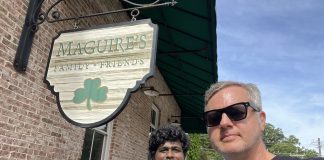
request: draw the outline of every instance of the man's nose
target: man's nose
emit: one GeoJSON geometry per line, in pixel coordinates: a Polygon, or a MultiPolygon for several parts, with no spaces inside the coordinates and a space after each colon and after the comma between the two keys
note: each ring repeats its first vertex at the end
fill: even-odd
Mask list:
{"type": "Polygon", "coordinates": [[[232,120],[228,117],[226,113],[222,113],[222,115],[220,123],[220,127],[223,127],[232,126],[233,124],[232,120]]]}
{"type": "Polygon", "coordinates": [[[174,154],[172,150],[168,150],[167,153],[166,157],[167,155],[167,158],[173,158],[174,154]]]}

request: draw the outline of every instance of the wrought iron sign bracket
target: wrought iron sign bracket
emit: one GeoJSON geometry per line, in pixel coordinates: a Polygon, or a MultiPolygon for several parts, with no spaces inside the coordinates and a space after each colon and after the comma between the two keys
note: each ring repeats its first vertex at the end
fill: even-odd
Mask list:
{"type": "MultiPolygon", "coordinates": [[[[160,3],[160,0],[156,0],[155,2],[147,4],[141,4],[132,2],[128,0],[119,0],[130,5],[134,7],[117,10],[98,13],[96,13],[85,15],[80,15],[75,17],[71,17],[61,18],[61,14],[58,10],[52,11],[53,8],[62,2],[65,2],[65,0],[58,0],[54,3],[44,12],[40,12],[42,5],[45,0],[30,0],[28,7],[26,16],[19,42],[16,54],[13,65],[16,70],[20,72],[25,72],[27,68],[28,61],[32,45],[34,36],[38,29],[40,25],[44,22],[52,23],[65,21],[69,21],[73,20],[77,22],[81,19],[94,17],[117,13],[122,12],[131,11],[132,21],[135,21],[140,12],[139,10],[144,9],[159,7],[168,6],[173,6],[177,4],[177,1],[173,0],[166,2],[160,3]]],[[[74,27],[77,28],[77,26],[74,27]]]]}

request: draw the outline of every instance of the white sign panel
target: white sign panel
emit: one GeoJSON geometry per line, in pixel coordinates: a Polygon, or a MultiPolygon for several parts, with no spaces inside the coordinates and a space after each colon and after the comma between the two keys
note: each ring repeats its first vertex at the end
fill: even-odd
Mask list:
{"type": "Polygon", "coordinates": [[[126,105],[130,97],[130,93],[136,91],[145,80],[153,75],[155,70],[155,58],[157,38],[157,25],[153,24],[150,20],[142,20],[140,21],[130,22],[99,27],[99,28],[61,32],[53,41],[45,78],[45,81],[56,96],[59,109],[65,119],[78,126],[85,127],[95,127],[101,125],[110,121],[118,115],[126,105]]]}

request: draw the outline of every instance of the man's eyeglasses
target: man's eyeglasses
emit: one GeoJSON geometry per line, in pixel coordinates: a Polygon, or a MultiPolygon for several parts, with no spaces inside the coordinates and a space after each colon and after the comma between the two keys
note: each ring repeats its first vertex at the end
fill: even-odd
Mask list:
{"type": "Polygon", "coordinates": [[[217,109],[204,112],[203,115],[203,119],[205,123],[208,127],[218,126],[220,124],[223,112],[224,113],[233,121],[238,121],[246,118],[247,114],[247,107],[251,106],[250,107],[255,111],[259,112],[260,110],[254,106],[250,105],[250,103],[248,102],[240,102],[242,103],[237,103],[221,109],[217,109]]]}

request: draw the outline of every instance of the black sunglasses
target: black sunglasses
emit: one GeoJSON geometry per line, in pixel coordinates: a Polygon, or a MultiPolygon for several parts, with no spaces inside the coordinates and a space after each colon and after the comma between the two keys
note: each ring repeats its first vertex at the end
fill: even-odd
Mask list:
{"type": "Polygon", "coordinates": [[[250,105],[250,103],[248,102],[240,102],[242,103],[237,103],[221,109],[217,109],[204,112],[203,115],[203,119],[205,123],[208,127],[218,126],[220,124],[223,112],[224,113],[233,121],[238,121],[246,118],[247,114],[247,107],[251,106],[250,107],[255,111],[259,112],[260,110],[254,106],[250,105]]]}

